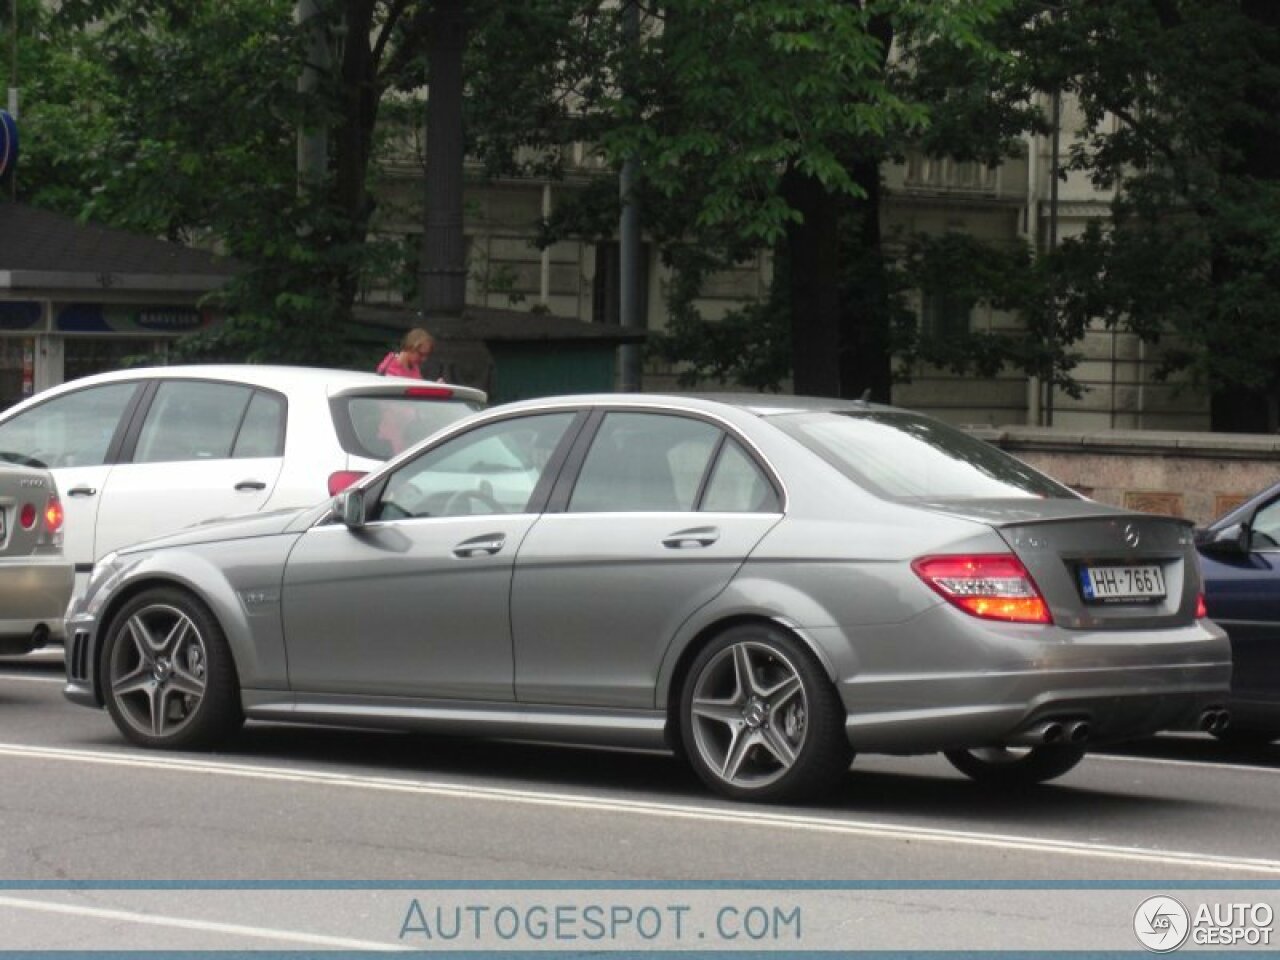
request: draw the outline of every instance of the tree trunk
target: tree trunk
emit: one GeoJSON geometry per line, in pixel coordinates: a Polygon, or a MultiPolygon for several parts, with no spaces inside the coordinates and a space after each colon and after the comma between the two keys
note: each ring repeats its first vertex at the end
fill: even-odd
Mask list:
{"type": "MultiPolygon", "coordinates": [[[[333,143],[334,165],[333,200],[342,217],[330,241],[336,245],[360,244],[364,241],[373,205],[366,186],[366,180],[379,101],[376,71],[368,40],[371,28],[374,4],[369,0],[354,0],[345,4],[345,24],[347,35],[341,65],[342,113],[334,131],[333,143]]],[[[345,270],[336,279],[337,305],[341,313],[348,313],[358,291],[358,279],[352,270],[345,270]]]]}
{"type": "Polygon", "coordinates": [[[866,196],[853,203],[854,222],[850,226],[856,245],[847,250],[845,274],[848,279],[843,292],[840,325],[840,377],[843,397],[858,397],[869,391],[870,399],[884,404],[891,401],[892,363],[888,305],[882,244],[880,210],[881,190],[878,164],[872,161],[860,161],[852,165],[852,173],[866,196]]]}
{"type": "Polygon", "coordinates": [[[803,222],[788,225],[786,238],[789,254],[790,297],[794,392],[799,395],[840,396],[839,336],[840,332],[838,206],[816,178],[789,171],[783,179],[783,194],[790,206],[801,214],[803,222]]]}
{"type": "Polygon", "coordinates": [[[465,0],[435,0],[428,24],[429,57],[426,147],[425,217],[421,261],[422,309],[429,315],[460,316],[465,305],[466,275],[463,211],[464,132],[463,127],[463,56],[466,40],[465,0]]]}

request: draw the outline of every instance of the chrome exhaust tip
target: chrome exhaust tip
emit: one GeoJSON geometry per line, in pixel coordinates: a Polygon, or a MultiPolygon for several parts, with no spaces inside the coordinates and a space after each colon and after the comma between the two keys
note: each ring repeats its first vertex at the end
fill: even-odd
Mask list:
{"type": "Polygon", "coordinates": [[[1059,721],[1044,721],[1028,728],[1010,737],[1008,741],[1010,745],[1035,746],[1056,743],[1061,741],[1066,733],[1063,726],[1059,721]]]}
{"type": "Polygon", "coordinates": [[[1081,720],[1068,723],[1065,728],[1065,736],[1068,742],[1075,744],[1085,743],[1089,738],[1091,734],[1091,728],[1088,721],[1081,720]]]}

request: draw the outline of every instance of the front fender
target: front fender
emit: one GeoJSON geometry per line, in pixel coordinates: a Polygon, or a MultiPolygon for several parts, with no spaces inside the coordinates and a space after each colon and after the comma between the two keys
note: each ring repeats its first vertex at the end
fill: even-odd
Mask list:
{"type": "Polygon", "coordinates": [[[130,599],[150,587],[173,586],[190,592],[208,606],[227,638],[242,688],[283,688],[287,686],[287,667],[281,615],[281,587],[285,562],[298,534],[201,544],[154,551],[126,558],[108,595],[103,600],[98,618],[98,654],[101,658],[108,628],[116,612],[130,599]]]}

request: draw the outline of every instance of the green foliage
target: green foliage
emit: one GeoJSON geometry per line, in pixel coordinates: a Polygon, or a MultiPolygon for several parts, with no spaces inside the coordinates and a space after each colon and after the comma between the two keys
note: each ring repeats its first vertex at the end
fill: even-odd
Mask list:
{"type": "Polygon", "coordinates": [[[668,326],[662,333],[650,335],[649,349],[652,356],[677,366],[679,382],[688,387],[708,378],[721,384],[734,383],[759,391],[777,391],[790,372],[790,307],[787,296],[785,248],[774,260],[774,281],[767,299],[729,312],[717,320],[707,320],[695,305],[707,275],[733,265],[722,256],[705,247],[672,245],[664,253],[673,276],[667,290],[668,326]]]}

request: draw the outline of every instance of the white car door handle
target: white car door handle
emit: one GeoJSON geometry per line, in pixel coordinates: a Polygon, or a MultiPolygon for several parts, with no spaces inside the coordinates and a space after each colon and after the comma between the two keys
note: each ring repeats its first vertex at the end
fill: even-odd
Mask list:
{"type": "Polygon", "coordinates": [[[90,497],[96,495],[97,491],[96,488],[89,486],[78,486],[67,490],[68,496],[75,497],[90,497]]]}
{"type": "Polygon", "coordinates": [[[663,546],[669,549],[686,549],[707,547],[715,543],[719,538],[719,530],[714,527],[697,527],[675,532],[662,540],[663,546]]]}
{"type": "Polygon", "coordinates": [[[235,490],[240,491],[259,491],[265,489],[266,483],[262,481],[252,480],[244,480],[235,484],[235,490]]]}

